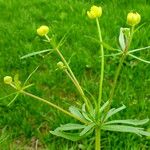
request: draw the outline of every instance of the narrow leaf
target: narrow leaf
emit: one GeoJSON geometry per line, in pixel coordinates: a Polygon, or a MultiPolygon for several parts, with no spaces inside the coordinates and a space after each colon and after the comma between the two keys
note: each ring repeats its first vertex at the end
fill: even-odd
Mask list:
{"type": "Polygon", "coordinates": [[[102,106],[101,105],[100,112],[103,112],[106,107],[108,106],[109,102],[110,101],[106,101],[102,106]]]}
{"type": "Polygon", "coordinates": [[[138,57],[134,55],[130,54],[129,53],[130,56],[136,59],[146,63],[150,64],[150,61],[145,60],[138,57]]]}
{"type": "Polygon", "coordinates": [[[57,130],[53,130],[55,131],[50,131],[50,133],[56,136],[62,137],[69,140],[73,141],[77,141],[81,139],[83,137],[79,136],[79,133],[68,133],[57,130]]]}
{"type": "Polygon", "coordinates": [[[128,52],[129,54],[132,53],[143,50],[148,49],[150,49],[150,46],[147,46],[147,47],[135,49],[133,50],[131,50],[128,52]]]}
{"type": "Polygon", "coordinates": [[[106,116],[104,121],[105,121],[113,115],[126,108],[126,106],[124,105],[118,108],[117,109],[113,108],[110,110],[109,111],[107,115],[106,116]]]}
{"type": "Polygon", "coordinates": [[[80,113],[79,109],[73,106],[70,106],[69,109],[70,112],[74,115],[84,120],[85,120],[85,119],[81,113],[80,113]]]}
{"type": "Polygon", "coordinates": [[[19,95],[19,93],[16,94],[16,95],[7,106],[9,106],[16,100],[19,95]]]}
{"type": "Polygon", "coordinates": [[[104,47],[105,48],[109,50],[117,51],[121,51],[122,50],[114,48],[108,44],[104,42],[101,42],[101,43],[104,47]]]}
{"type": "Polygon", "coordinates": [[[123,125],[105,125],[101,127],[103,128],[101,129],[111,131],[123,132],[127,132],[134,133],[140,136],[141,134],[141,132],[140,131],[144,129],[142,128],[135,127],[123,125]]]}
{"type": "Polygon", "coordinates": [[[104,123],[106,124],[128,124],[137,126],[140,125],[147,124],[145,123],[149,122],[149,121],[148,117],[147,119],[139,120],[136,119],[132,120],[134,119],[122,120],[115,120],[104,123]]]}
{"type": "Polygon", "coordinates": [[[82,113],[85,119],[91,122],[92,122],[92,121],[86,112],[85,105],[84,103],[82,106],[82,113]]]}
{"type": "Polygon", "coordinates": [[[38,51],[27,54],[21,57],[20,59],[24,59],[29,57],[37,55],[48,52],[54,50],[52,49],[45,49],[47,50],[38,51]]]}
{"type": "Polygon", "coordinates": [[[80,132],[80,136],[83,136],[84,135],[94,127],[96,125],[93,123],[87,126],[80,132]]]}
{"type": "Polygon", "coordinates": [[[85,125],[78,124],[74,124],[70,123],[68,124],[62,125],[55,130],[65,131],[72,130],[77,130],[82,129],[86,127],[85,125]]]}

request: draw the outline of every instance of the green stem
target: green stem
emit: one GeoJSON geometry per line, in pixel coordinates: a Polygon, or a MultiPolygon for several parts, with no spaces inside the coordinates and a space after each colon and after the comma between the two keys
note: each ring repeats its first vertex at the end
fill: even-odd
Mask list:
{"type": "Polygon", "coordinates": [[[128,50],[131,44],[134,32],[134,26],[132,26],[131,29],[131,33],[130,38],[128,44],[123,52],[122,57],[121,56],[120,61],[115,75],[114,80],[113,86],[110,92],[109,101],[108,99],[109,103],[108,106],[106,110],[106,112],[108,112],[111,106],[114,94],[115,89],[117,84],[117,82],[121,69],[123,63],[128,53],[128,50]]]}
{"type": "Polygon", "coordinates": [[[70,115],[69,116],[78,120],[81,122],[86,124],[87,122],[84,121],[78,117],[74,115],[60,107],[52,103],[47,100],[44,99],[32,94],[25,91],[20,91],[20,93],[24,94],[38,100],[47,104],[54,108],[55,108],[60,111],[66,114],[66,115],[70,115]]]}
{"type": "Polygon", "coordinates": [[[78,91],[81,96],[82,94],[82,98],[83,98],[88,110],[90,111],[90,108],[87,100],[81,89],[82,88],[79,88],[78,84],[77,84],[70,74],[66,68],[65,70],[64,70],[67,75],[71,80],[74,84],[78,91]]]}
{"type": "Polygon", "coordinates": [[[101,54],[101,73],[100,77],[99,90],[98,105],[97,106],[98,120],[100,117],[100,110],[99,112],[100,108],[100,107],[102,99],[102,93],[103,85],[104,71],[104,51],[102,43],[102,39],[101,30],[98,18],[96,18],[96,20],[98,31],[100,44],[101,54]]]}
{"type": "MultiPolygon", "coordinates": [[[[52,46],[54,47],[54,51],[55,49],[56,51],[60,57],[64,64],[68,70],[73,80],[72,80],[74,84],[75,82],[75,84],[77,88],[80,92],[81,97],[82,97],[84,102],[86,105],[88,111],[90,112],[90,106],[88,100],[89,99],[85,96],[84,92],[81,87],[79,83],[71,69],[67,62],[59,50],[57,46],[56,49],[54,43],[52,46]]],[[[51,42],[51,39],[47,36],[49,35],[45,35],[46,39],[50,42],[51,42]]]]}
{"type": "Polygon", "coordinates": [[[100,127],[96,127],[95,130],[95,150],[100,150],[101,148],[100,138],[101,139],[100,127]]]}
{"type": "Polygon", "coordinates": [[[117,83],[118,78],[121,70],[122,65],[126,56],[126,54],[122,54],[122,56],[119,63],[117,70],[115,75],[114,80],[113,86],[110,92],[109,101],[108,99],[109,103],[107,109],[106,113],[107,112],[108,112],[111,106],[112,101],[114,93],[117,83]]]}

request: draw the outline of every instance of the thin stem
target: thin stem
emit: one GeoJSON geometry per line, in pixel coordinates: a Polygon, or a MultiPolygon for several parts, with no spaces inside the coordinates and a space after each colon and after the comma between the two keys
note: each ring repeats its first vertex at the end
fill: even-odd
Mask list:
{"type": "Polygon", "coordinates": [[[100,26],[98,18],[96,18],[96,20],[98,31],[100,44],[101,54],[101,58],[102,56],[101,61],[101,73],[100,77],[99,90],[98,105],[97,106],[98,120],[100,116],[100,110],[99,112],[100,108],[100,107],[102,99],[102,91],[103,85],[104,71],[104,51],[102,43],[101,45],[102,41],[102,38],[100,26]]]}
{"type": "Polygon", "coordinates": [[[120,62],[117,69],[114,79],[113,86],[110,93],[109,97],[109,101],[108,99],[109,103],[107,109],[106,113],[107,112],[108,112],[111,106],[112,101],[114,94],[115,89],[117,84],[117,82],[121,69],[123,63],[126,56],[127,55],[123,54],[120,60],[120,62]]]}
{"type": "MultiPolygon", "coordinates": [[[[89,106],[86,99],[85,95],[84,95],[81,94],[83,94],[81,90],[78,85],[69,73],[67,69],[64,70],[67,75],[71,80],[73,82],[79,93],[81,95],[82,95],[82,96],[87,107],[88,106],[89,106]]],[[[90,107],[88,107],[88,110],[90,110],[90,107]]]]}
{"type": "Polygon", "coordinates": [[[100,127],[96,127],[95,130],[95,150],[100,150],[101,148],[101,144],[100,141],[101,143],[100,139],[101,139],[100,127]]]}
{"type": "Polygon", "coordinates": [[[72,77],[72,78],[78,87],[79,91],[80,89],[80,94],[84,101],[88,110],[89,111],[90,111],[90,107],[88,103],[88,100],[85,95],[79,83],[71,69],[67,62],[61,53],[56,47],[55,49],[56,51],[62,60],[64,64],[67,68],[69,72],[72,77]]]}
{"type": "Polygon", "coordinates": [[[74,115],[60,107],[52,103],[47,100],[44,99],[32,94],[25,91],[20,91],[20,93],[24,94],[38,100],[47,104],[54,108],[55,108],[60,111],[70,116],[71,117],[72,117],[80,121],[81,122],[86,124],[87,122],[84,121],[80,118],[74,115]]]}
{"type": "Polygon", "coordinates": [[[112,88],[110,92],[109,98],[108,102],[109,101],[108,107],[106,108],[106,112],[108,112],[111,106],[114,94],[115,89],[117,84],[117,82],[121,69],[123,63],[125,59],[128,54],[128,50],[131,44],[133,38],[134,30],[134,26],[132,26],[131,29],[131,33],[130,38],[128,44],[122,54],[122,58],[121,56],[120,61],[115,75],[113,84],[112,88]]]}

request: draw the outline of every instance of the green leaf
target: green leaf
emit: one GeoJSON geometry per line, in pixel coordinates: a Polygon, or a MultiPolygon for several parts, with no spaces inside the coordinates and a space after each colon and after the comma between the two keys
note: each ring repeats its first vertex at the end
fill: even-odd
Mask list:
{"type": "Polygon", "coordinates": [[[110,101],[106,101],[102,106],[101,105],[100,112],[103,112],[106,107],[108,106],[109,102],[110,101]]]}
{"type": "Polygon", "coordinates": [[[147,124],[145,123],[149,122],[149,121],[148,117],[147,119],[139,120],[135,119],[133,120],[134,119],[122,120],[115,120],[104,123],[106,124],[104,125],[109,124],[128,124],[137,126],[140,125],[147,124]]]}
{"type": "Polygon", "coordinates": [[[150,61],[145,60],[138,57],[129,53],[128,55],[140,61],[150,64],[150,61]]]}
{"type": "Polygon", "coordinates": [[[80,132],[80,136],[83,136],[84,135],[92,129],[95,125],[95,123],[93,123],[87,126],[80,132]]]}
{"type": "Polygon", "coordinates": [[[131,50],[128,52],[129,54],[132,53],[143,50],[148,49],[150,49],[150,46],[145,47],[141,48],[131,50]]]}
{"type": "Polygon", "coordinates": [[[110,131],[125,132],[134,133],[140,136],[142,135],[149,136],[150,136],[150,132],[143,131],[143,128],[129,126],[123,125],[104,125],[104,127],[103,125],[101,129],[104,130],[110,131]]]}
{"type": "Polygon", "coordinates": [[[30,53],[21,57],[20,59],[24,59],[29,57],[37,55],[51,51],[53,51],[53,49],[45,49],[47,50],[43,50],[30,53]]]}
{"type": "Polygon", "coordinates": [[[112,47],[108,44],[104,42],[101,42],[101,43],[104,47],[105,48],[109,50],[117,51],[115,50],[120,51],[122,50],[118,49],[112,47]]]}
{"type": "Polygon", "coordinates": [[[73,141],[77,141],[81,139],[82,137],[78,134],[80,133],[67,133],[62,131],[56,130],[52,131],[50,131],[50,133],[56,136],[62,137],[69,140],[73,141]]]}
{"type": "Polygon", "coordinates": [[[130,33],[130,29],[128,28],[120,28],[119,42],[120,46],[122,50],[126,50],[125,49],[129,41],[130,33]]]}
{"type": "Polygon", "coordinates": [[[73,106],[70,106],[69,109],[70,112],[74,115],[86,121],[86,120],[80,112],[78,108],[73,106]]]}
{"type": "Polygon", "coordinates": [[[110,109],[107,114],[104,120],[105,121],[113,115],[126,108],[126,106],[124,105],[116,109],[114,108],[110,109]]]}
{"type": "Polygon", "coordinates": [[[91,122],[93,121],[91,119],[86,112],[85,105],[84,103],[82,106],[82,113],[85,119],[91,122]]]}
{"type": "Polygon", "coordinates": [[[74,124],[70,123],[69,124],[61,125],[61,126],[57,128],[57,130],[62,131],[75,130],[77,130],[82,129],[86,127],[85,125],[78,124],[74,124]]]}
{"type": "Polygon", "coordinates": [[[12,102],[8,102],[10,103],[6,106],[9,106],[16,100],[20,93],[17,93],[15,97],[10,101],[12,102]]]}

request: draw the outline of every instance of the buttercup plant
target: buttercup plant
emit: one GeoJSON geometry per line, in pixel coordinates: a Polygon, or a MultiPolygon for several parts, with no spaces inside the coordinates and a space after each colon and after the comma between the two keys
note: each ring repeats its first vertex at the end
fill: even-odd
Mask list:
{"type": "MultiPolygon", "coordinates": [[[[134,27],[140,23],[141,17],[137,12],[130,12],[127,16],[127,24],[131,26],[130,28],[120,28],[120,32],[119,39],[120,49],[116,49],[105,43],[102,39],[100,24],[99,18],[102,14],[102,8],[95,5],[91,7],[90,11],[86,11],[89,18],[96,21],[98,36],[99,40],[95,40],[99,43],[101,56],[100,55],[101,64],[99,88],[98,99],[92,98],[87,97],[82,87],[72,71],[68,63],[59,49],[63,43],[66,37],[66,35],[62,38],[59,44],[55,44],[55,37],[49,37],[48,34],[49,30],[48,26],[42,26],[36,30],[39,36],[45,37],[46,41],[50,43],[53,49],[44,50],[36,52],[30,53],[20,58],[23,59],[39,54],[42,54],[48,52],[50,53],[53,52],[57,53],[61,60],[61,61],[57,63],[57,67],[66,74],[75,86],[79,94],[82,98],[82,106],[77,106],[71,105],[67,111],[65,109],[53,103],[48,100],[44,99],[26,91],[30,87],[34,84],[27,84],[29,79],[36,71],[38,67],[32,72],[23,84],[19,80],[18,76],[15,76],[13,80],[12,77],[8,76],[4,77],[4,82],[10,85],[16,90],[14,99],[8,104],[10,105],[17,98],[19,94],[22,94],[31,97],[47,104],[54,108],[79,121],[79,123],[69,123],[61,126],[57,128],[53,131],[50,131],[51,134],[68,139],[69,140],[76,141],[86,137],[90,135],[95,136],[95,150],[100,150],[102,146],[101,145],[101,132],[102,130],[106,131],[127,132],[136,134],[140,136],[144,135],[145,136],[150,136],[150,132],[146,131],[142,128],[137,126],[143,125],[149,121],[148,118],[141,120],[133,119],[129,119],[123,120],[125,119],[113,120],[109,121],[110,117],[111,117],[126,108],[125,104],[118,108],[111,108],[112,103],[115,90],[122,65],[125,59],[129,56],[139,60],[145,63],[150,63],[150,61],[145,60],[133,55],[133,53],[144,50],[150,48],[150,46],[145,47],[132,50],[130,50],[130,47],[132,40],[134,34],[137,29],[134,27]],[[105,101],[102,94],[103,88],[104,70],[105,56],[120,56],[120,61],[118,66],[116,70],[115,76],[113,81],[113,85],[108,99],[105,101]],[[114,50],[117,52],[109,55],[104,55],[104,48],[107,49],[114,50]],[[75,130],[77,132],[71,132],[75,130]]],[[[11,96],[11,94],[5,97],[11,96]]]]}

